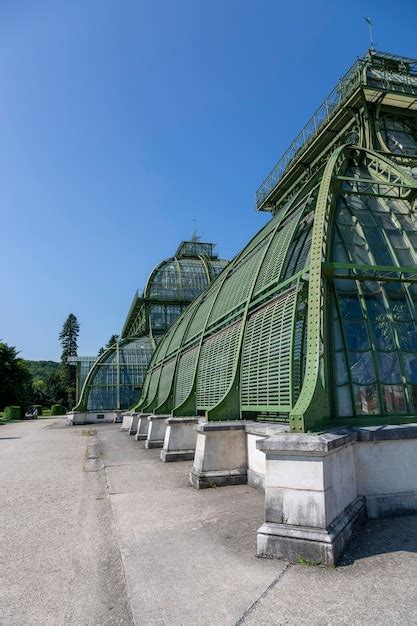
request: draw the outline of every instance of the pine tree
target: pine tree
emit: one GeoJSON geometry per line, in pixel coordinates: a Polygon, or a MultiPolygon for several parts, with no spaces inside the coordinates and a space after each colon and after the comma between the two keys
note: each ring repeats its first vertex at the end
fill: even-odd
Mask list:
{"type": "Polygon", "coordinates": [[[107,349],[114,345],[119,339],[119,335],[116,334],[112,334],[109,340],[106,345],[106,349],[107,349]]]}
{"type": "Polygon", "coordinates": [[[76,391],[76,367],[68,364],[68,357],[76,357],[78,348],[77,342],[80,327],[77,318],[71,312],[64,323],[61,331],[59,337],[63,351],[61,355],[61,360],[60,373],[62,381],[67,393],[69,408],[72,408],[74,402],[76,391]]]}

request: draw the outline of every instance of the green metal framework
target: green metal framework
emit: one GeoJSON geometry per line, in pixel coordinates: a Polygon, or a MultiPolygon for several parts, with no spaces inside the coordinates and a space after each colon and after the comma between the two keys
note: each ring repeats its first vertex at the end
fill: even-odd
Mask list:
{"type": "Polygon", "coordinates": [[[287,421],[293,431],[317,430],[329,424],[359,424],[415,421],[417,416],[417,224],[415,216],[417,157],[417,61],[371,50],[351,68],[258,190],[257,207],[274,213],[271,220],[176,322],[161,342],[150,364],[138,409],[176,415],[204,415],[210,420],[246,418],[287,421]]]}
{"type": "MultiPolygon", "coordinates": [[[[126,409],[138,401],[148,365],[156,346],[164,334],[193,300],[217,277],[227,264],[226,260],[219,259],[214,251],[214,244],[193,239],[189,241],[183,241],[174,256],[162,262],[153,270],[141,295],[136,293],[121,333],[121,340],[111,346],[97,358],[83,357],[77,358],[77,405],[74,410],[83,411],[94,411],[126,409]]],[[[163,399],[163,387],[158,392],[163,399]]]]}

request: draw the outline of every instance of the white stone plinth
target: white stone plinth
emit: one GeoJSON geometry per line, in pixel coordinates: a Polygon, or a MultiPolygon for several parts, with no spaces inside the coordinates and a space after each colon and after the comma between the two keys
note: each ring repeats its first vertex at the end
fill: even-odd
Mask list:
{"type": "Polygon", "coordinates": [[[264,452],[257,448],[256,442],[284,432],[288,432],[289,428],[287,425],[275,423],[250,422],[246,424],[245,432],[246,430],[247,458],[248,465],[247,474],[247,484],[264,491],[266,465],[264,452]]]}
{"type": "Polygon", "coordinates": [[[73,425],[95,424],[104,423],[113,423],[119,419],[117,418],[121,415],[121,411],[113,411],[98,411],[78,412],[72,411],[67,414],[67,423],[73,425]]]}
{"type": "Polygon", "coordinates": [[[197,432],[197,440],[193,466],[190,476],[190,482],[196,488],[204,488],[214,486],[245,484],[247,480],[247,455],[245,426],[247,422],[241,421],[231,422],[205,422],[194,426],[197,432]]]}
{"type": "Polygon", "coordinates": [[[122,414],[122,424],[120,428],[121,431],[130,431],[133,419],[133,413],[129,412],[127,412],[122,414]]]}
{"type": "Polygon", "coordinates": [[[145,443],[145,447],[149,449],[154,448],[162,448],[164,443],[165,434],[166,426],[167,426],[166,421],[171,416],[167,415],[150,415],[147,417],[148,423],[148,428],[147,437],[145,443]]]}
{"type": "Polygon", "coordinates": [[[198,417],[171,417],[166,420],[166,428],[163,448],[161,452],[161,459],[163,462],[184,461],[189,461],[194,459],[197,437],[197,433],[193,426],[199,423],[198,417]]]}
{"type": "Polygon", "coordinates": [[[148,431],[148,419],[147,419],[150,414],[148,413],[139,413],[138,417],[138,421],[137,428],[135,436],[135,440],[138,441],[146,440],[148,431]]]}
{"type": "Polygon", "coordinates": [[[132,413],[132,422],[129,431],[129,435],[136,435],[138,429],[139,413],[132,413]]]}
{"type": "Polygon", "coordinates": [[[365,500],[357,497],[357,489],[353,445],[356,439],[355,435],[326,433],[319,435],[284,434],[256,442],[259,449],[266,455],[265,496],[265,524],[258,530],[257,547],[258,556],[279,557],[294,560],[301,558],[330,565],[335,563],[350,540],[355,526],[363,522],[366,517],[365,500]]]}

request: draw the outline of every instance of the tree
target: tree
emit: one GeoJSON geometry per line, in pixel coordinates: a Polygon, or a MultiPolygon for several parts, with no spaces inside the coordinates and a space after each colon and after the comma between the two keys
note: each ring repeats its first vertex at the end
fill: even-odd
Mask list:
{"type": "Polygon", "coordinates": [[[106,345],[105,349],[107,349],[114,345],[119,339],[119,335],[115,334],[112,334],[109,340],[106,345]]]}
{"type": "Polygon", "coordinates": [[[80,327],[77,319],[75,315],[71,313],[66,320],[59,335],[59,339],[63,350],[61,357],[60,377],[67,394],[67,401],[63,403],[72,409],[76,392],[76,368],[72,365],[68,364],[68,357],[76,357],[78,348],[77,342],[80,327]]]}
{"type": "Polygon", "coordinates": [[[18,358],[18,353],[15,347],[10,346],[6,343],[0,342],[0,408],[2,409],[8,405],[18,405],[24,408],[32,402],[32,376],[23,359],[18,358]]]}

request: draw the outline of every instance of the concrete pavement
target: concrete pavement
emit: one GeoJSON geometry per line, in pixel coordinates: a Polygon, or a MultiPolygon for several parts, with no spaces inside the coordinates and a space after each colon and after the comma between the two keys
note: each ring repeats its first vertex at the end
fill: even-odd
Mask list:
{"type": "Polygon", "coordinates": [[[12,424],[0,428],[0,543],[0,624],[144,624],[178,625],[343,624],[417,624],[417,517],[370,522],[352,544],[339,567],[331,569],[255,558],[256,531],[263,520],[264,494],[246,486],[229,487],[196,491],[188,485],[189,463],[160,463],[158,450],[148,450],[114,425],[97,426],[95,437],[87,436],[88,427],[64,428],[62,420],[12,424]],[[100,458],[98,462],[85,459],[87,447],[100,458]]]}

